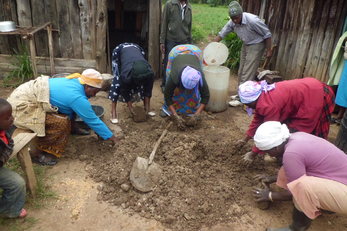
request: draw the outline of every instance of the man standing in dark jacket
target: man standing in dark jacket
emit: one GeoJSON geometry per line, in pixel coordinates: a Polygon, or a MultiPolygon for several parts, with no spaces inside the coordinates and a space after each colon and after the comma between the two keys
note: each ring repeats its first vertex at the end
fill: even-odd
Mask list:
{"type": "Polygon", "coordinates": [[[162,83],[161,87],[164,88],[166,79],[165,70],[167,65],[168,55],[172,48],[178,45],[183,44],[190,44],[192,39],[191,40],[192,18],[192,10],[191,6],[187,0],[168,0],[164,7],[162,18],[161,32],[160,37],[160,48],[163,55],[164,53],[164,65],[162,77],[162,83]]]}

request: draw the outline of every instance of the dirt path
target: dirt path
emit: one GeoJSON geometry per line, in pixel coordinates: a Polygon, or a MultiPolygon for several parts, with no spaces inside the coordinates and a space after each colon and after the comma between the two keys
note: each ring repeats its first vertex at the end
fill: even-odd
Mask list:
{"type": "MultiPolygon", "coordinates": [[[[76,230],[80,231],[99,230],[135,231],[139,230],[210,231],[231,231],[262,230],[270,226],[282,226],[290,223],[292,202],[275,203],[266,211],[258,209],[253,201],[250,191],[255,184],[253,176],[260,173],[276,173],[277,166],[273,163],[265,163],[260,159],[252,166],[248,168],[240,163],[241,155],[248,149],[234,150],[232,143],[242,137],[250,121],[241,108],[228,108],[226,112],[210,115],[206,113],[200,126],[183,132],[172,128],[164,140],[154,161],[163,167],[162,179],[154,191],[146,194],[140,193],[132,188],[128,177],[133,162],[137,156],[148,157],[153,145],[166,125],[167,121],[157,116],[145,123],[135,123],[129,118],[124,104],[120,104],[120,126],[123,130],[125,138],[115,149],[106,144],[98,142],[95,135],[84,137],[73,136],[65,155],[58,164],[48,170],[49,184],[59,197],[52,200],[42,209],[29,211],[29,216],[38,220],[30,230],[34,231],[39,230],[57,231],[76,230]]],[[[314,221],[311,230],[347,230],[347,223],[344,218],[336,215],[325,215],[314,221]]],[[[96,104],[101,105],[107,110],[103,120],[112,128],[109,122],[110,102],[101,95],[91,100],[96,104]]],[[[159,88],[159,82],[156,80],[153,96],[152,107],[158,112],[163,100],[159,88]]],[[[336,135],[337,127],[333,127],[331,134],[336,135]]],[[[230,88],[235,91],[234,78],[230,88]]]]}

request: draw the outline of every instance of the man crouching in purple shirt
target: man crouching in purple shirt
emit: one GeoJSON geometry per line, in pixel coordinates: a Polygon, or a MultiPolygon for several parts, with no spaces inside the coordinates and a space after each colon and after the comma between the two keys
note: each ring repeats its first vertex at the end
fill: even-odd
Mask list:
{"type": "Polygon", "coordinates": [[[323,139],[307,133],[302,132],[290,133],[286,125],[276,121],[268,121],[259,126],[254,137],[254,142],[257,148],[268,153],[270,156],[275,157],[282,162],[282,167],[279,171],[277,178],[277,185],[288,190],[281,192],[273,192],[268,189],[255,189],[253,192],[255,197],[258,202],[265,201],[276,201],[287,200],[292,196],[295,207],[292,214],[293,219],[292,224],[287,227],[278,229],[268,228],[267,231],[301,231],[306,230],[310,227],[311,221],[320,215],[322,211],[329,211],[347,215],[347,205],[346,201],[347,189],[347,155],[331,143],[323,139]]]}

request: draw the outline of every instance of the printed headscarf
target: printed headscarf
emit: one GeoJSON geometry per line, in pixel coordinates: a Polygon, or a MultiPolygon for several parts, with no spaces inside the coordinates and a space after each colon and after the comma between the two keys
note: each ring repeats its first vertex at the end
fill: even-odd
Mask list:
{"type": "Polygon", "coordinates": [[[243,10],[240,4],[236,1],[232,1],[231,3],[230,1],[229,8],[229,14],[230,18],[241,15],[243,12],[243,10]]]}
{"type": "Polygon", "coordinates": [[[251,103],[257,100],[261,94],[263,92],[267,92],[272,90],[275,89],[275,83],[271,84],[269,84],[264,80],[259,82],[253,81],[247,81],[240,85],[239,88],[238,92],[240,99],[241,102],[245,104],[251,103]]]}
{"type": "Polygon", "coordinates": [[[97,71],[93,69],[87,69],[83,71],[82,74],[78,73],[74,73],[67,76],[65,77],[68,79],[73,79],[78,78],[79,82],[84,85],[84,84],[97,88],[102,88],[103,79],[101,74],[97,71]]]}
{"type": "Polygon", "coordinates": [[[256,131],[256,132],[254,136],[254,142],[257,148],[264,151],[269,150],[280,145],[284,142],[290,137],[290,133],[288,128],[287,128],[286,124],[281,124],[280,122],[276,121],[267,121],[260,125],[256,131]]]}

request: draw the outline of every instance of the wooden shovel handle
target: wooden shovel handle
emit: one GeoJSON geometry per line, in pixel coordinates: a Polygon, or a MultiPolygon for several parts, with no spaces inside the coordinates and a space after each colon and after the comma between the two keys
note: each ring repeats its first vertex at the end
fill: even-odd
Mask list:
{"type": "Polygon", "coordinates": [[[155,144],[153,150],[150,155],[148,163],[149,166],[152,163],[156,152],[162,140],[168,131],[168,130],[172,124],[174,122],[170,121],[168,125],[167,125],[165,129],[162,133],[160,137],[155,144]]]}

